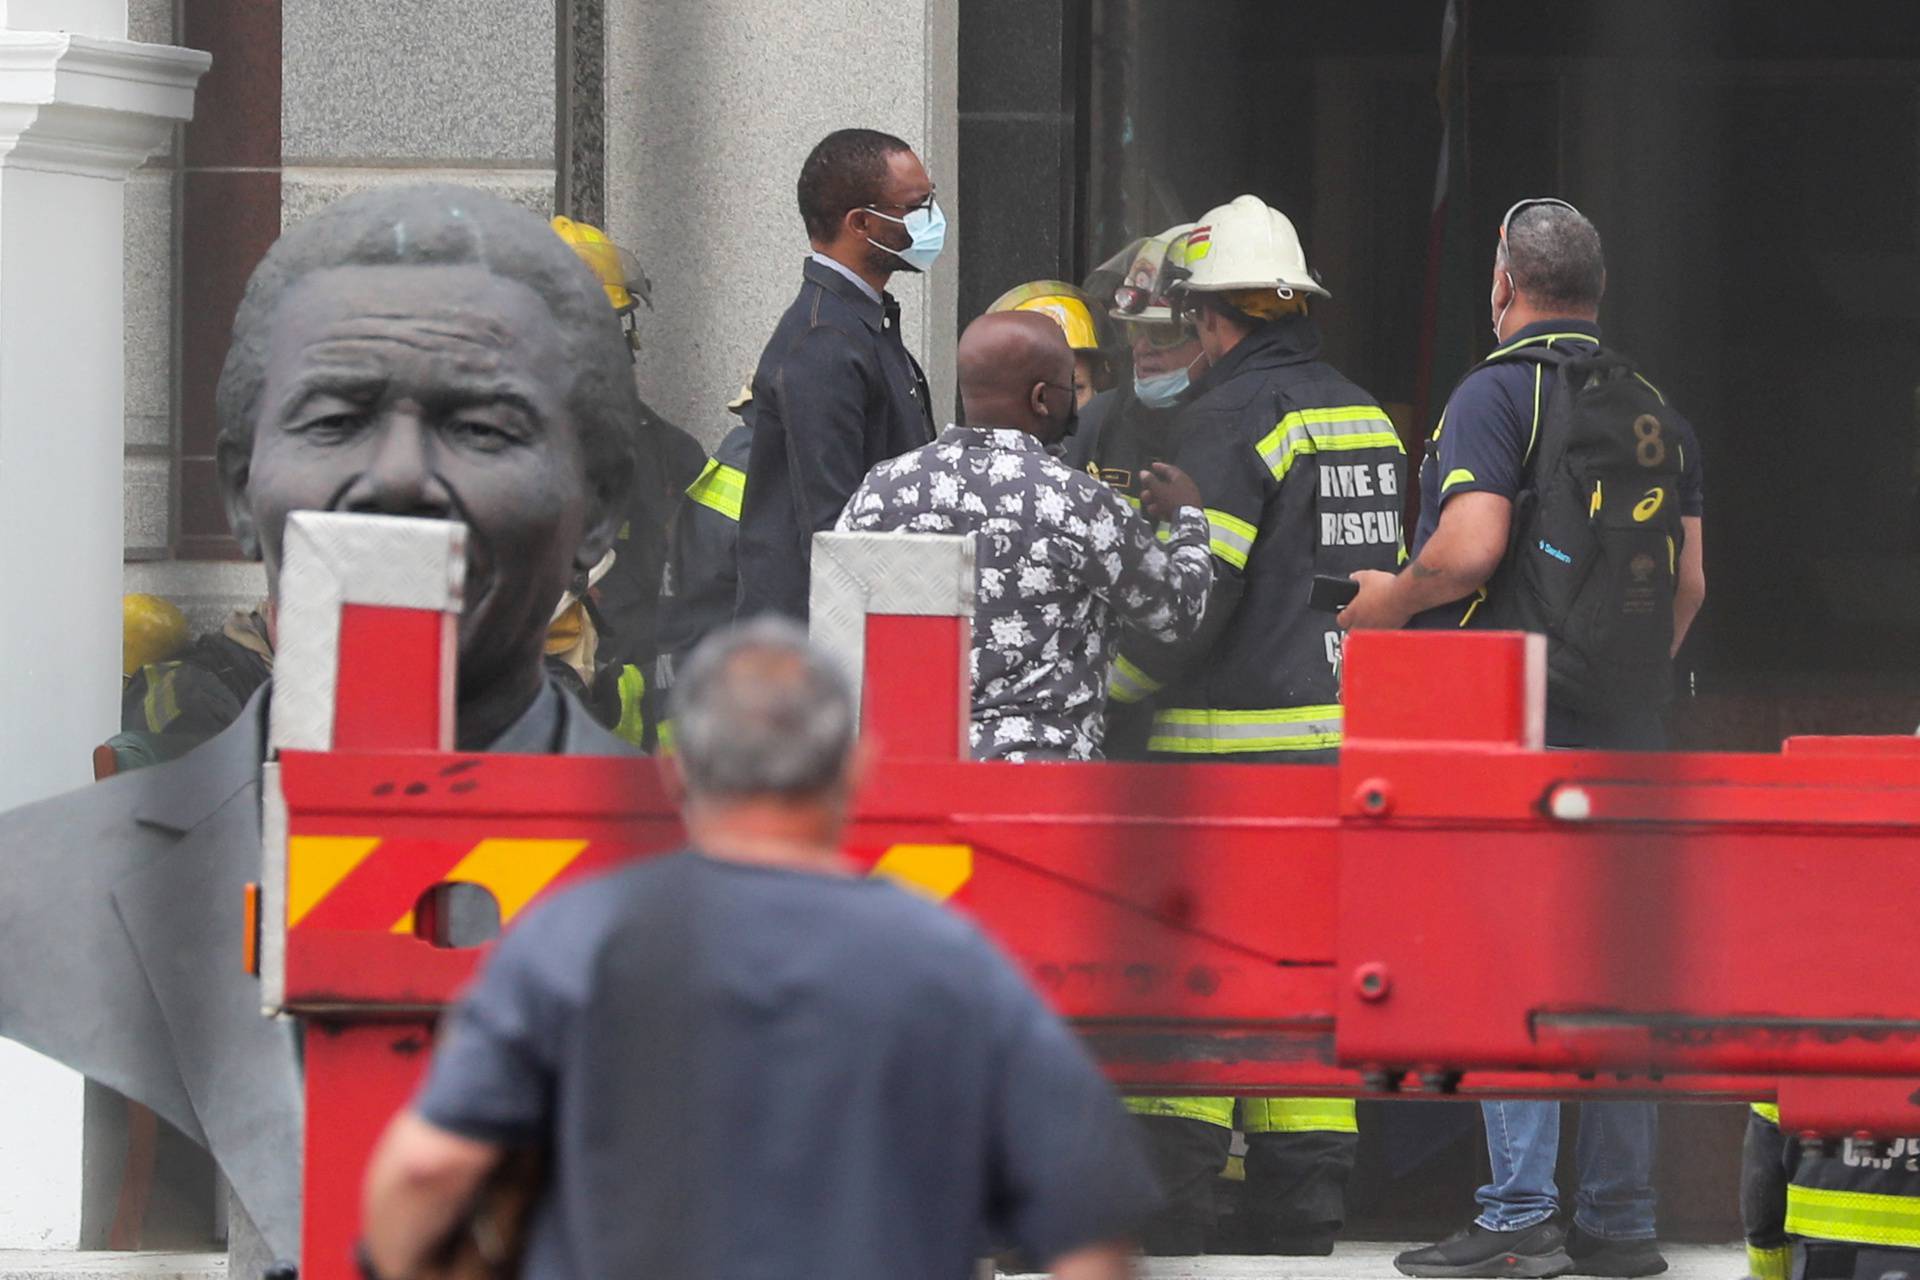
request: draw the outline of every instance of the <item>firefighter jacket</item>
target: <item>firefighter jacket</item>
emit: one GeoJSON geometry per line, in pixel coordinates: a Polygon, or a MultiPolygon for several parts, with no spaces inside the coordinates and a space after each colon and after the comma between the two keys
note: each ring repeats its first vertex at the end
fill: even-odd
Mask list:
{"type": "Polygon", "coordinates": [[[1062,461],[1075,469],[1084,471],[1114,488],[1136,511],[1140,509],[1138,474],[1154,462],[1170,462],[1178,452],[1182,417],[1176,408],[1152,409],[1143,404],[1128,385],[1097,394],[1080,412],[1078,428],[1062,447],[1062,461]]]}
{"type": "Polygon", "coordinates": [[[708,462],[688,488],[671,527],[670,542],[660,595],[660,686],[670,688],[672,666],[684,660],[702,639],[732,621],[738,585],[737,538],[753,429],[750,417],[723,437],[708,462]]]}
{"type": "Polygon", "coordinates": [[[1200,634],[1183,645],[1124,644],[1114,665],[1112,695],[1123,701],[1158,695],[1149,749],[1158,756],[1304,762],[1328,758],[1341,741],[1340,636],[1332,614],[1306,608],[1312,576],[1344,576],[1361,569],[1395,570],[1403,557],[1401,521],[1406,475],[1406,454],[1392,423],[1373,398],[1318,358],[1319,336],[1310,317],[1298,314],[1265,324],[1244,339],[1197,382],[1183,411],[1184,441],[1174,461],[1199,484],[1210,526],[1216,578],[1200,634]]]}
{"type": "Polygon", "coordinates": [[[1887,1248],[1920,1249],[1920,1136],[1908,1136],[1881,1143],[1848,1138],[1826,1149],[1798,1142],[1789,1159],[1793,1172],[1786,1199],[1786,1230],[1789,1235],[1812,1241],[1887,1248]]]}
{"type": "Polygon", "coordinates": [[[229,617],[221,631],[200,636],[174,660],[149,664],[134,674],[123,690],[122,732],[151,735],[177,735],[196,743],[217,733],[237,719],[248,700],[271,675],[273,654],[264,619],[258,610],[238,610],[229,617]]]}
{"type": "Polygon", "coordinates": [[[670,526],[684,489],[693,481],[707,460],[706,450],[691,435],[642,403],[635,425],[636,468],[624,518],[614,543],[615,561],[591,592],[598,636],[598,661],[602,667],[649,666],[658,650],[658,611],[662,570],[670,526]]]}

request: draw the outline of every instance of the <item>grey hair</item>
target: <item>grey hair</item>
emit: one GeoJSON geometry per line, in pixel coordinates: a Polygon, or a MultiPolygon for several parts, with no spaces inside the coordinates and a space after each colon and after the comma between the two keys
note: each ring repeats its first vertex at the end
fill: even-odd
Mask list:
{"type": "Polygon", "coordinates": [[[723,631],[703,642],[680,669],[671,697],[676,749],[688,792],[697,797],[777,796],[797,799],[828,794],[847,783],[856,731],[853,696],[847,677],[823,652],[811,645],[801,627],[783,618],[760,618],[723,631]]]}
{"type": "Polygon", "coordinates": [[[215,409],[221,450],[242,459],[250,456],[276,313],[284,296],[310,273],[343,266],[476,265],[527,286],[544,301],[560,331],[571,378],[566,397],[598,496],[609,505],[623,504],[634,480],[637,423],[642,417],[627,342],[601,282],[549,225],[528,210],[474,188],[450,184],[411,184],[376,188],[336,202],[283,233],[252,273],[234,319],[231,345],[217,387],[215,409]]]}
{"type": "Polygon", "coordinates": [[[1557,205],[1541,204],[1522,209],[1509,223],[1505,242],[1498,251],[1503,266],[1513,274],[1515,286],[1538,306],[1583,311],[1597,309],[1605,288],[1605,269],[1601,238],[1591,221],[1577,211],[1557,205]]]}

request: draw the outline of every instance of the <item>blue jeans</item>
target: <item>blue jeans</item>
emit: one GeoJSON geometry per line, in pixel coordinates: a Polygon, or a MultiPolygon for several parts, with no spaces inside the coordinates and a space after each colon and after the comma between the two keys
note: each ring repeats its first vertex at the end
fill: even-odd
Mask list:
{"type": "MultiPolygon", "coordinates": [[[[1650,1239],[1655,1236],[1655,1196],[1650,1181],[1658,1125],[1655,1104],[1634,1102],[1590,1102],[1581,1104],[1576,1159],[1579,1182],[1574,1211],[1574,1223],[1587,1235],[1616,1240],[1650,1239]]],[[[1556,1102],[1506,1102],[1482,1103],[1492,1173],[1490,1182],[1475,1194],[1483,1210],[1475,1222],[1485,1229],[1500,1231],[1522,1230],[1549,1219],[1559,1208],[1554,1175],[1559,1146],[1560,1104],[1556,1102]]]]}

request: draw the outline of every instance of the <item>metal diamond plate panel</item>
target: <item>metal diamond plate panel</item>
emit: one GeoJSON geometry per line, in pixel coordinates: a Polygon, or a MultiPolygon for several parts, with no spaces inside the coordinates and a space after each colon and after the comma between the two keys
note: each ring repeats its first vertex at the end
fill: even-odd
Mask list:
{"type": "Polygon", "coordinates": [[[810,598],[810,632],[815,642],[841,659],[859,697],[864,669],[866,617],[869,613],[926,616],[973,616],[974,607],[975,564],[973,539],[969,536],[907,533],[817,533],[813,541],[810,598]]]}
{"type": "Polygon", "coordinates": [[[270,749],[330,749],[335,702],[341,605],[346,603],[457,612],[462,608],[466,558],[466,530],[464,524],[404,517],[305,511],[288,515],[277,595],[277,647],[273,698],[270,709],[270,749]]]}

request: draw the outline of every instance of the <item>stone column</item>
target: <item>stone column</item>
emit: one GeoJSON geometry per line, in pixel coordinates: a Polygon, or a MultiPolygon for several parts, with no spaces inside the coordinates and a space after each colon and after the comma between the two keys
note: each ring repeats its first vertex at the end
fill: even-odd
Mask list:
{"type": "Polygon", "coordinates": [[[796,294],[808,245],[795,202],[795,185],[804,156],[821,137],[837,128],[862,125],[894,133],[912,144],[928,166],[952,225],[945,254],[928,276],[895,275],[891,287],[902,303],[904,338],[930,374],[936,421],[949,421],[954,402],[953,360],[960,255],[967,241],[968,212],[958,199],[958,0],[841,0],[828,4],[778,5],[765,0],[605,0],[605,200],[609,233],[639,255],[653,281],[656,312],[642,315],[641,392],[652,406],[711,445],[731,421],[723,408],[753,367],[780,313],[796,294]]]}
{"type": "MultiPolygon", "coordinates": [[[[0,726],[0,810],[87,783],[91,749],[117,730],[120,675],[123,447],[122,265],[124,188],[129,172],[166,144],[173,126],[191,116],[194,88],[209,61],[203,52],[127,41],[125,0],[6,0],[0,7],[0,726]]],[[[79,1078],[6,1044],[0,1050],[0,1246],[72,1246],[79,1231],[82,1092],[79,1078]]]]}

